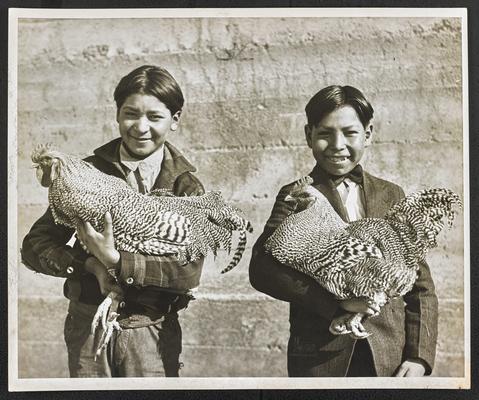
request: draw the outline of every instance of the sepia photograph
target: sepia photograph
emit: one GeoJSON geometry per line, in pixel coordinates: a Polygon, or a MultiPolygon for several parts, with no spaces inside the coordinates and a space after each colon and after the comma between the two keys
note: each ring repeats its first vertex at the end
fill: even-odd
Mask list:
{"type": "Polygon", "coordinates": [[[189,389],[467,388],[471,386],[467,9],[461,8],[343,8],[248,9],[9,9],[8,186],[9,391],[189,389]]]}

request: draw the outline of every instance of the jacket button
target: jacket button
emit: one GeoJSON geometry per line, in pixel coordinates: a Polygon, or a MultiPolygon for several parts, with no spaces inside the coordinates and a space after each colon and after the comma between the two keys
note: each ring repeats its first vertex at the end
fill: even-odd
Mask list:
{"type": "Polygon", "coordinates": [[[69,274],[72,274],[74,272],[74,268],[71,266],[69,266],[66,271],[68,275],[69,274]]]}
{"type": "Polygon", "coordinates": [[[132,277],[128,277],[126,280],[126,283],[130,285],[133,284],[134,280],[132,277]]]}

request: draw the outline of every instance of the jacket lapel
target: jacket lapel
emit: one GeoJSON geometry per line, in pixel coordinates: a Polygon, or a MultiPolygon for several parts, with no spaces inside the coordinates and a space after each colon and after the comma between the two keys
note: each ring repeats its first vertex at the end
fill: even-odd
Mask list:
{"type": "Polygon", "coordinates": [[[121,143],[121,138],[117,138],[109,142],[94,150],[94,154],[101,159],[107,161],[110,165],[114,167],[114,173],[111,173],[118,177],[125,178],[126,174],[124,169],[119,161],[119,151],[121,143]]]}
{"type": "Polygon", "coordinates": [[[168,142],[165,142],[164,157],[160,172],[153,187],[156,189],[161,188],[172,189],[177,178],[182,174],[186,172],[196,172],[196,168],[186,160],[186,158],[172,145],[168,142]]]}
{"type": "Polygon", "coordinates": [[[338,214],[345,222],[349,222],[348,214],[343,204],[338,191],[332,181],[324,171],[317,166],[316,166],[310,174],[313,179],[313,186],[321,192],[328,200],[338,214]]]}
{"type": "Polygon", "coordinates": [[[368,173],[364,171],[363,180],[363,185],[366,216],[366,218],[382,218],[390,207],[391,203],[389,190],[384,184],[382,180],[375,178],[368,173]]]}

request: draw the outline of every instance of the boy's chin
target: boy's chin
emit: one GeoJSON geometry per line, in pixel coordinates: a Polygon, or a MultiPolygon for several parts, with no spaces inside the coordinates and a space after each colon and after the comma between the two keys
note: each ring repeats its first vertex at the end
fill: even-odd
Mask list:
{"type": "Polygon", "coordinates": [[[347,174],[353,170],[356,166],[358,164],[354,164],[350,163],[348,165],[340,166],[334,166],[327,164],[319,163],[322,169],[326,171],[329,175],[336,176],[342,176],[347,174]]]}
{"type": "Polygon", "coordinates": [[[149,156],[158,150],[161,146],[140,146],[128,144],[126,144],[125,147],[128,153],[132,156],[139,159],[143,159],[149,156]]]}

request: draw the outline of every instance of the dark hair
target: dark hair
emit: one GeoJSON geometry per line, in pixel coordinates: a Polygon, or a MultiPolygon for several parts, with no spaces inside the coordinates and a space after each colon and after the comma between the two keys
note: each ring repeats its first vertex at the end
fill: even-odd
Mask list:
{"type": "Polygon", "coordinates": [[[125,101],[127,97],[133,94],[145,94],[154,96],[160,100],[170,111],[172,115],[181,110],[184,103],[184,98],[181,89],[176,81],[166,69],[156,66],[144,65],[132,71],[121,79],[114,91],[114,98],[118,111],[125,101]]]}
{"type": "Polygon", "coordinates": [[[345,86],[333,85],[322,89],[313,96],[307,104],[305,109],[309,126],[315,126],[328,114],[338,108],[345,106],[351,106],[356,112],[364,128],[373,117],[374,110],[370,103],[366,99],[361,91],[351,86],[345,86]]]}

